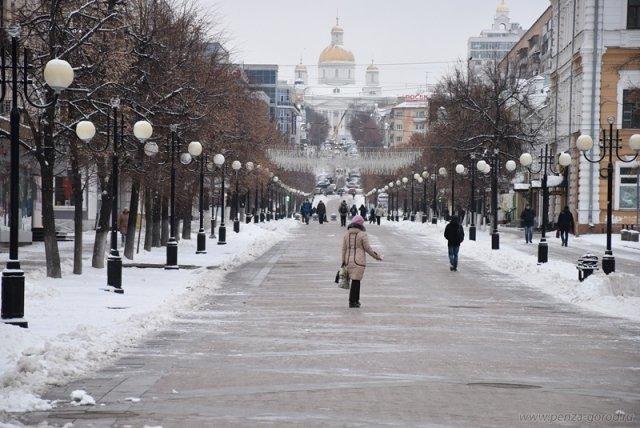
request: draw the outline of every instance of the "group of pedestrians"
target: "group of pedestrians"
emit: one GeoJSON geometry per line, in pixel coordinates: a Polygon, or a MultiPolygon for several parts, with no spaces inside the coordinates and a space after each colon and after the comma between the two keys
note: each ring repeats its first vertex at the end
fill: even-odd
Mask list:
{"type": "Polygon", "coordinates": [[[326,214],[326,207],[322,200],[320,201],[314,210],[311,203],[307,198],[301,206],[300,212],[303,220],[305,224],[309,224],[310,217],[315,213],[318,217],[319,224],[322,224],[327,221],[326,214]]]}
{"type": "MultiPolygon", "coordinates": [[[[569,233],[575,234],[575,224],[573,216],[568,206],[565,206],[558,216],[556,224],[557,237],[561,238],[561,245],[567,248],[569,233]]],[[[520,217],[522,226],[525,232],[525,239],[526,243],[532,243],[535,218],[536,214],[528,203],[525,208],[521,213],[520,217]]]]}

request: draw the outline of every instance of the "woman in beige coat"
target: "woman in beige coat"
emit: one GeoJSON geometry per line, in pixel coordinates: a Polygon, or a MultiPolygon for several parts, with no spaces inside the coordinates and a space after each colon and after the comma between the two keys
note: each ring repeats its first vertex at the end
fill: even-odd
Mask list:
{"type": "Polygon", "coordinates": [[[364,224],[364,218],[359,215],[355,215],[343,239],[342,252],[342,265],[346,267],[351,281],[349,300],[349,308],[360,308],[359,296],[360,292],[360,283],[363,277],[366,266],[366,255],[367,253],[377,260],[382,261],[382,256],[375,251],[370,245],[364,224]]]}

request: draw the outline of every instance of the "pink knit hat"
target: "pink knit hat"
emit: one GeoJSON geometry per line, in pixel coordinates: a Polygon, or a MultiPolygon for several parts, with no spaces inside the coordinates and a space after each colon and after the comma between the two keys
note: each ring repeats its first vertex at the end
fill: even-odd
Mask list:
{"type": "Polygon", "coordinates": [[[362,216],[358,215],[357,215],[352,218],[351,223],[354,224],[362,226],[364,223],[364,219],[362,216]]]}

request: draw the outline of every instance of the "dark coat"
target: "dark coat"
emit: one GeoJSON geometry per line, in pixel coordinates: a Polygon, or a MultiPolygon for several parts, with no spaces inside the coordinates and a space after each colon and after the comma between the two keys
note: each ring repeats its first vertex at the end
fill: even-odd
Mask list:
{"type": "Polygon", "coordinates": [[[353,205],[350,210],[350,212],[352,216],[356,216],[358,214],[358,210],[355,205],[353,205]]]}
{"type": "Polygon", "coordinates": [[[460,224],[456,221],[452,221],[445,227],[444,236],[448,242],[448,247],[455,247],[460,246],[461,242],[463,242],[465,235],[464,230],[460,224]]]}
{"type": "Polygon", "coordinates": [[[326,207],[322,201],[320,201],[317,206],[316,211],[318,215],[319,216],[324,216],[326,213],[326,207]]]}
{"type": "Polygon", "coordinates": [[[341,216],[346,216],[349,211],[349,209],[345,201],[342,203],[341,203],[339,208],[339,212],[341,216]]]}
{"type": "Polygon", "coordinates": [[[306,215],[310,215],[312,212],[312,206],[310,202],[304,202],[301,207],[301,214],[306,215]]]}
{"type": "Polygon", "coordinates": [[[574,220],[572,215],[570,211],[564,210],[559,215],[557,221],[557,226],[560,231],[567,232],[573,232],[574,228],[574,220]]]}
{"type": "Polygon", "coordinates": [[[363,205],[361,205],[360,209],[359,207],[360,214],[363,218],[367,218],[367,210],[365,206],[363,205]]]}
{"type": "Polygon", "coordinates": [[[520,218],[522,222],[522,226],[525,227],[530,227],[534,226],[535,212],[530,208],[525,208],[522,212],[520,218]]]}

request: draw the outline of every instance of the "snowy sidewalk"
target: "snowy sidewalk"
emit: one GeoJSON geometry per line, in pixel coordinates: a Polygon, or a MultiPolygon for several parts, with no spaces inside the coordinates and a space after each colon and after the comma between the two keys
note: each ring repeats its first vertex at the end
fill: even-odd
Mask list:
{"type": "MultiPolygon", "coordinates": [[[[491,238],[488,230],[478,230],[476,242],[468,240],[468,229],[465,229],[466,237],[461,246],[460,253],[461,265],[464,270],[471,263],[480,263],[505,275],[522,284],[539,289],[560,300],[611,316],[625,317],[640,323],[640,262],[622,256],[617,259],[617,272],[607,276],[601,271],[597,271],[583,282],[579,282],[575,261],[587,250],[561,247],[554,237],[549,239],[549,263],[537,265],[537,237],[534,237],[534,244],[526,244],[520,239],[520,235],[500,229],[500,250],[491,250],[491,238]]],[[[397,223],[393,222],[389,226],[414,234],[423,241],[445,248],[447,244],[443,234],[446,223],[440,222],[437,226],[406,221],[397,223]]],[[[592,252],[599,255],[596,247],[592,252]]]]}
{"type": "MultiPolygon", "coordinates": [[[[44,256],[42,244],[21,248],[27,278],[25,304],[25,316],[29,323],[29,329],[22,329],[0,323],[0,412],[50,408],[50,403],[39,398],[38,394],[50,385],[65,382],[100,366],[115,357],[122,348],[134,344],[143,335],[157,328],[173,317],[174,313],[200,300],[203,295],[218,287],[221,279],[227,270],[256,257],[284,238],[297,222],[287,220],[260,224],[243,225],[239,236],[228,229],[227,245],[217,246],[215,240],[207,239],[208,254],[195,254],[195,238],[179,242],[179,263],[202,268],[173,271],[151,268],[123,268],[123,295],[102,291],[106,284],[106,269],[90,268],[91,242],[85,244],[85,270],[83,275],[71,275],[72,242],[61,243],[64,275],[62,279],[51,279],[44,276],[44,263],[37,261],[44,256]]],[[[162,266],[165,256],[165,248],[155,248],[149,253],[143,251],[135,257],[135,263],[156,263],[162,266]]]]}
{"type": "Polygon", "coordinates": [[[345,231],[334,224],[314,224],[293,229],[292,236],[256,260],[230,273],[216,292],[203,296],[193,309],[176,312],[172,321],[109,366],[88,377],[49,391],[46,397],[60,400],[55,410],[13,416],[31,425],[44,421],[58,425],[72,421],[77,426],[150,426],[177,427],[274,425],[279,426],[496,426],[513,427],[540,415],[598,415],[621,422],[615,426],[633,426],[640,411],[638,360],[640,325],[623,319],[606,317],[564,303],[482,263],[472,262],[464,254],[460,272],[449,272],[445,248],[439,243],[388,225],[370,227],[371,243],[385,255],[383,263],[370,262],[363,283],[360,310],[347,308],[347,293],[332,282],[339,263],[340,238],[345,231]],[[86,390],[96,401],[95,406],[77,407],[68,404],[73,390],[86,390]]]}

